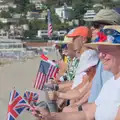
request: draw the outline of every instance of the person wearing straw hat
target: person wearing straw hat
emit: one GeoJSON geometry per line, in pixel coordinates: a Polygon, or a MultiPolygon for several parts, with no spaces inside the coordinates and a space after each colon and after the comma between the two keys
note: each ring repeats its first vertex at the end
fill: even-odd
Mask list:
{"type": "MultiPolygon", "coordinates": [[[[92,22],[91,31],[92,29],[92,41],[94,41],[98,35],[97,33],[99,32],[101,28],[102,28],[106,25],[120,25],[120,14],[118,14],[115,10],[111,9],[103,9],[99,11],[94,18],[92,22]]],[[[110,72],[104,70],[101,61],[100,61],[97,67],[96,75],[95,76],[92,83],[92,86],[90,94],[88,101],[88,103],[92,103],[95,102],[96,99],[100,92],[102,87],[103,87],[103,85],[109,78],[113,76],[114,75],[110,72]]],[[[88,105],[84,106],[84,107],[88,107],[86,106],[88,105]]]]}
{"type": "Polygon", "coordinates": [[[95,42],[96,43],[92,43],[86,44],[86,46],[94,48],[96,48],[99,54],[99,57],[103,64],[105,70],[107,70],[113,73],[114,76],[109,79],[103,86],[101,91],[95,102],[96,103],[89,104],[89,106],[87,110],[79,111],[81,112],[62,113],[52,113],[44,116],[43,119],[44,120],[64,120],[62,119],[69,120],[110,120],[120,120],[120,79],[120,63],[119,61],[120,57],[119,53],[120,55],[120,26],[105,26],[99,33],[99,34],[95,42]]]}

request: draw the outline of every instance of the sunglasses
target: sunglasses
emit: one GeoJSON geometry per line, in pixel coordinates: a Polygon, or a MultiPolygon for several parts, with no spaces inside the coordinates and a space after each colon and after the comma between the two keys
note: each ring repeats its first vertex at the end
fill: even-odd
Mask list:
{"type": "Polygon", "coordinates": [[[93,22],[92,25],[95,29],[103,28],[105,25],[111,25],[106,23],[93,22]]]}

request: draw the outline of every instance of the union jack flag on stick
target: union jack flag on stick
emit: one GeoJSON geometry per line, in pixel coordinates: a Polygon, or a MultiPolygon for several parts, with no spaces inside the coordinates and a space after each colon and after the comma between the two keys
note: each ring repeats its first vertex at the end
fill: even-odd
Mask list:
{"type": "Polygon", "coordinates": [[[50,10],[48,10],[48,37],[51,38],[52,37],[53,29],[52,25],[51,14],[50,10]]]}
{"type": "Polygon", "coordinates": [[[44,57],[42,58],[46,60],[41,60],[38,72],[36,78],[34,85],[34,88],[42,90],[44,86],[45,83],[51,78],[57,77],[56,76],[56,74],[58,71],[59,70],[56,64],[49,60],[43,55],[42,57],[44,57]]]}
{"type": "Polygon", "coordinates": [[[37,103],[39,97],[38,93],[37,93],[30,91],[26,91],[24,94],[24,98],[30,105],[33,101],[33,103],[37,103]]]}
{"type": "Polygon", "coordinates": [[[20,96],[18,92],[15,91],[17,90],[13,90],[10,94],[10,98],[8,106],[7,120],[15,120],[22,112],[24,110],[28,108],[30,108],[30,104],[29,106],[24,99],[20,96]]]}

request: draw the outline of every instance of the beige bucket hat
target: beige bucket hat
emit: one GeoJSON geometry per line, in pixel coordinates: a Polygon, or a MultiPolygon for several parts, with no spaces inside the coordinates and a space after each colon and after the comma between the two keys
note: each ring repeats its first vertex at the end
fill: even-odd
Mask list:
{"type": "Polygon", "coordinates": [[[96,15],[93,19],[93,22],[98,22],[107,23],[113,25],[120,25],[120,14],[115,11],[116,10],[110,9],[101,9],[96,15]]]}

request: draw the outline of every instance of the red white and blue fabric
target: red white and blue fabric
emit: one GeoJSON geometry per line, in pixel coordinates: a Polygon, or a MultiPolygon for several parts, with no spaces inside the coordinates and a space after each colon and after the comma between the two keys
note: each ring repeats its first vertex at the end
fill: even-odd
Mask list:
{"type": "Polygon", "coordinates": [[[30,107],[26,102],[19,94],[19,93],[15,91],[17,90],[13,90],[10,94],[10,98],[8,106],[7,120],[15,120],[23,111],[24,110],[28,108],[30,108],[30,107]]]}
{"type": "Polygon", "coordinates": [[[45,83],[48,82],[49,79],[52,78],[56,77],[56,75],[59,69],[58,68],[55,63],[49,60],[45,55],[41,55],[43,59],[44,60],[41,60],[40,64],[36,78],[34,85],[34,88],[42,90],[44,86],[45,83]]]}
{"type": "Polygon", "coordinates": [[[39,97],[38,93],[37,93],[30,91],[26,91],[24,94],[24,98],[30,105],[31,103],[32,102],[37,103],[39,97]]]}
{"type": "Polygon", "coordinates": [[[53,32],[53,30],[51,18],[51,13],[49,9],[48,11],[48,37],[51,37],[53,32]]]}
{"type": "Polygon", "coordinates": [[[117,43],[115,44],[120,43],[120,33],[117,31],[113,29],[102,29],[100,32],[99,31],[97,35],[99,36],[95,39],[94,43],[95,42],[104,42],[115,43],[117,43]]]}

